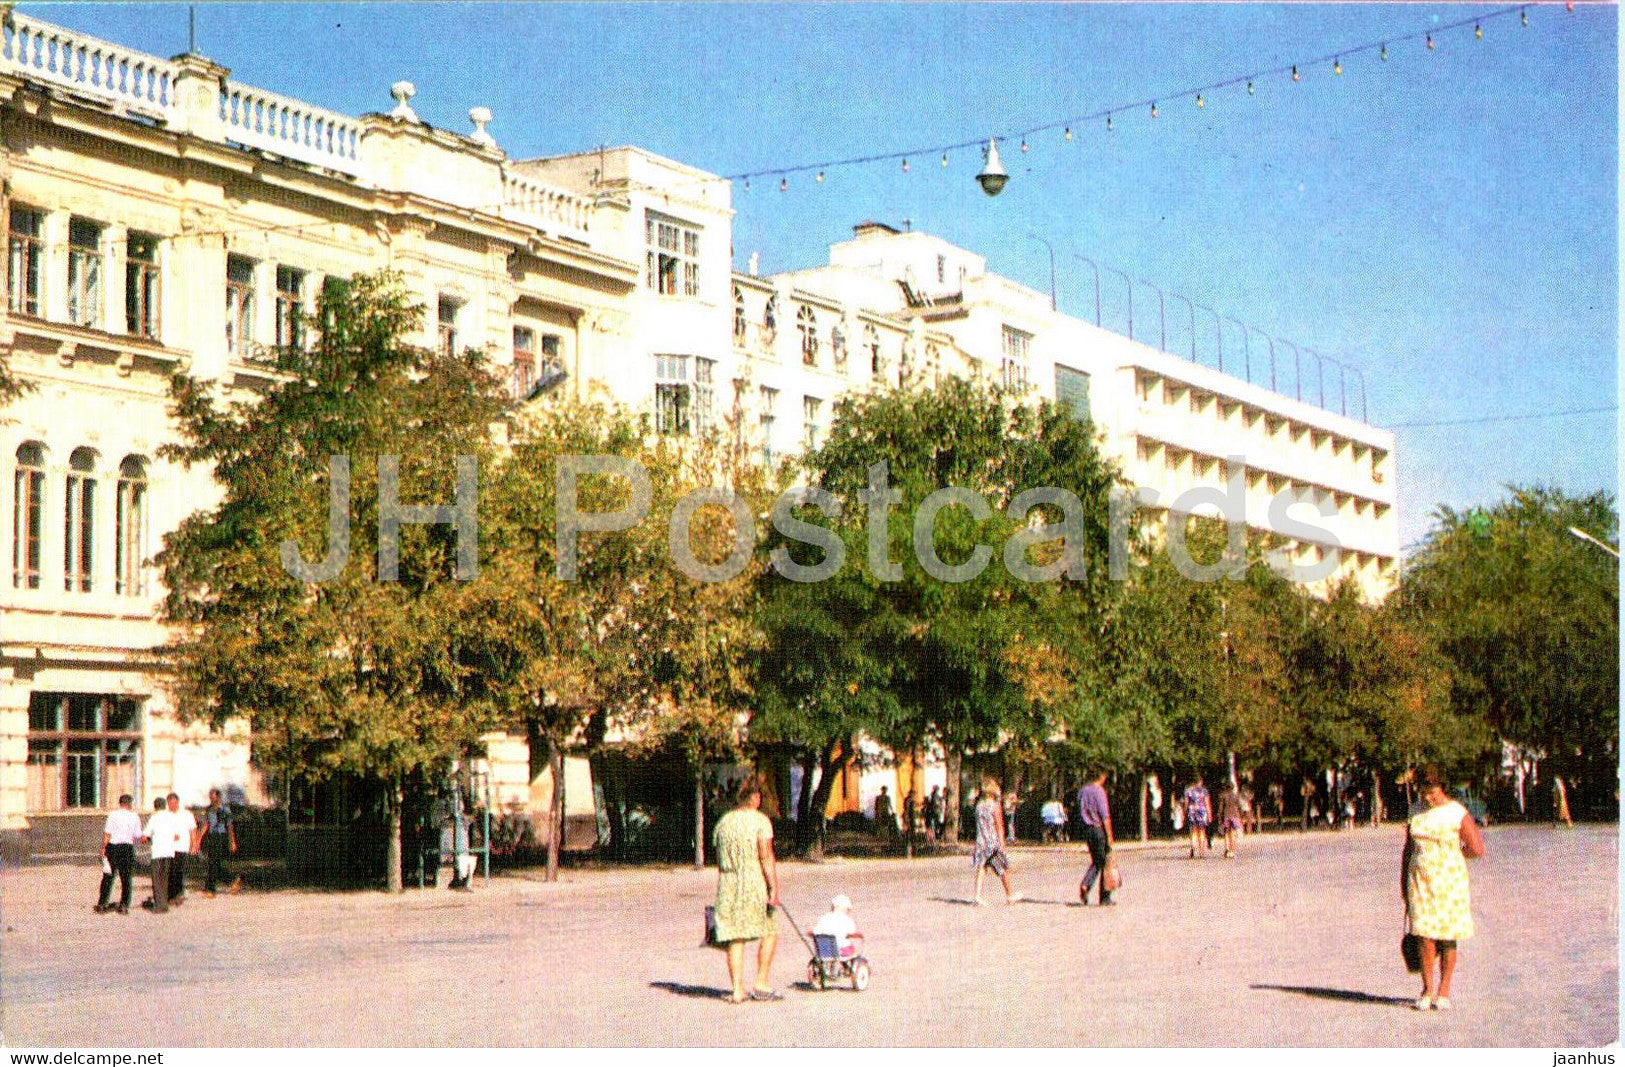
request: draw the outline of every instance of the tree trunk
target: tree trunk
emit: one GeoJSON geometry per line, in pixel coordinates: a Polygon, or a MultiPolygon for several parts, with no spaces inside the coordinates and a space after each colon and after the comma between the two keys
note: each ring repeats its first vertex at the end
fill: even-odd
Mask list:
{"type": "Polygon", "coordinates": [[[399,894],[404,891],[402,872],[402,820],[403,790],[400,778],[398,774],[390,780],[387,793],[388,809],[388,837],[385,860],[386,868],[386,888],[389,893],[399,894]]]}
{"type": "Polygon", "coordinates": [[[703,765],[696,764],[694,775],[694,809],[695,813],[694,834],[694,867],[697,871],[705,866],[705,809],[703,765]]]}
{"type": "Polygon", "coordinates": [[[812,809],[812,796],[814,789],[814,779],[819,768],[818,752],[810,748],[803,753],[802,764],[802,784],[796,803],[796,820],[798,841],[802,836],[802,828],[806,826],[812,809]]]}
{"type": "Polygon", "coordinates": [[[960,794],[961,754],[957,747],[945,743],[944,748],[947,779],[944,800],[945,807],[944,838],[949,845],[957,844],[959,840],[961,802],[960,794]]]}
{"type": "Polygon", "coordinates": [[[824,816],[837,776],[837,765],[845,758],[841,745],[831,744],[826,747],[820,761],[820,774],[818,784],[812,795],[809,812],[805,823],[798,823],[796,835],[797,849],[804,855],[816,859],[822,856],[824,816]]]}
{"type": "Polygon", "coordinates": [[[925,751],[923,745],[916,745],[911,754],[911,778],[907,809],[907,856],[912,859],[914,852],[914,845],[922,828],[924,793],[923,787],[925,751]]]}
{"type": "Polygon", "coordinates": [[[593,778],[602,785],[610,836],[609,851],[611,858],[618,860],[624,859],[626,854],[624,796],[617,768],[609,757],[601,753],[593,757],[593,778]]]}
{"type": "Polygon", "coordinates": [[[1141,778],[1140,800],[1139,805],[1139,841],[1146,842],[1149,838],[1149,806],[1150,788],[1148,775],[1142,773],[1141,778]]]}
{"type": "Polygon", "coordinates": [[[1380,826],[1382,822],[1383,807],[1381,796],[1381,781],[1379,771],[1372,770],[1371,818],[1373,826],[1380,826]]]}
{"type": "Polygon", "coordinates": [[[548,759],[552,782],[552,792],[550,801],[549,824],[550,828],[547,848],[545,878],[546,882],[554,882],[558,880],[559,857],[562,846],[565,826],[564,755],[563,747],[549,735],[548,742],[548,759]]]}

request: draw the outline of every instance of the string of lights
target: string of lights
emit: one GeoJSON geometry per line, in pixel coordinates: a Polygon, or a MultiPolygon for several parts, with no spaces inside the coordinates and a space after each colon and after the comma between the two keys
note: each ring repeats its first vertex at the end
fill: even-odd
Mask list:
{"type": "Polygon", "coordinates": [[[1388,428],[1403,429],[1512,422],[1590,414],[1611,413],[1619,411],[1617,405],[1584,407],[1547,411],[1516,413],[1454,419],[1414,421],[1391,423],[1388,428]]]}
{"type": "MultiPolygon", "coordinates": [[[[998,144],[1019,142],[1020,152],[1029,152],[1036,136],[1060,131],[1063,142],[1075,141],[1075,130],[1103,120],[1107,131],[1117,129],[1116,119],[1122,115],[1148,111],[1152,119],[1159,117],[1169,102],[1189,100],[1199,109],[1205,109],[1216,92],[1244,85],[1248,96],[1256,96],[1260,82],[1277,77],[1289,77],[1294,83],[1301,82],[1304,72],[1330,64],[1334,77],[1344,74],[1344,60],[1374,52],[1383,63],[1390,59],[1390,48],[1421,40],[1429,52],[1436,51],[1441,37],[1471,27],[1475,40],[1484,40],[1484,25],[1517,16],[1522,27],[1530,26],[1529,9],[1545,5],[1537,3],[1506,7],[1478,13],[1456,20],[1336,49],[1319,56],[1228,77],[1015,130],[950,143],[863,154],[815,162],[766,167],[727,175],[722,180],[738,182],[748,191],[754,180],[778,178],[780,192],[788,192],[790,176],[813,173],[815,182],[823,184],[828,173],[836,169],[888,162],[900,162],[903,172],[911,172],[911,160],[938,159],[942,168],[948,168],[952,154],[980,147],[996,161],[998,144]]],[[[1575,9],[1574,0],[1561,0],[1569,12],[1575,9]]],[[[997,194],[983,183],[990,196],[997,194]]]]}

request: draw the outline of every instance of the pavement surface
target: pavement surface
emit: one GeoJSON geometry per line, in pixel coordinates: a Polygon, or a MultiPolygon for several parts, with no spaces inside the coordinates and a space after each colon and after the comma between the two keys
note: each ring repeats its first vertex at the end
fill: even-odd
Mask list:
{"type": "Polygon", "coordinates": [[[1078,845],[1014,849],[1014,882],[1031,900],[1007,907],[994,880],[984,888],[990,907],[971,907],[968,857],[783,865],[783,898],[805,929],[837,891],[852,896],[874,972],[868,991],[807,989],[806,953],[785,922],[774,974],[785,1001],[729,1006],[723,954],[696,946],[716,875],[684,869],[568,871],[553,885],[528,872],[498,878],[471,894],[415,889],[402,896],[281,890],[205,899],[194,887],[185,904],[167,914],[93,915],[97,867],[38,867],[0,871],[0,1016],[5,1044],[23,1047],[707,1045],[1597,1046],[1619,1038],[1618,837],[1615,827],[1494,827],[1486,833],[1489,855],[1471,866],[1477,937],[1463,944],[1451,1012],[1414,1012],[1419,983],[1400,964],[1399,827],[1249,837],[1238,860],[1191,860],[1169,844],[1119,850],[1125,881],[1118,908],[1078,907],[1075,888],[1086,856],[1078,845]]]}

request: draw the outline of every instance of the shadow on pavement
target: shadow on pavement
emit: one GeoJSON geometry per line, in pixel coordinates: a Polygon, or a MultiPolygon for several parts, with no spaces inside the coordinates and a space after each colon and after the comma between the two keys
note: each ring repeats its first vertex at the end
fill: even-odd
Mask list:
{"type": "Polygon", "coordinates": [[[721,999],[727,997],[731,991],[727,988],[693,985],[682,983],[666,981],[655,981],[650,983],[650,987],[663,990],[682,996],[703,999],[721,999]]]}
{"type": "Polygon", "coordinates": [[[938,896],[927,898],[933,902],[943,903],[953,905],[976,907],[976,903],[973,899],[961,898],[954,898],[938,896]]]}
{"type": "Polygon", "coordinates": [[[1410,1006],[1413,1001],[1409,997],[1381,996],[1358,991],[1319,987],[1260,984],[1252,984],[1251,989],[1289,992],[1316,998],[1348,1002],[1400,1006],[1410,1006]]]}

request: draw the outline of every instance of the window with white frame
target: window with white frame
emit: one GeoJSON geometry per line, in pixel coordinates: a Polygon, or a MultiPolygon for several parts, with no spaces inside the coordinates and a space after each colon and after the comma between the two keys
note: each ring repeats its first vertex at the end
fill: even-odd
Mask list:
{"type": "Polygon", "coordinates": [[[26,442],[17,449],[14,479],[12,537],[13,555],[13,587],[21,589],[39,589],[41,584],[42,541],[44,524],[45,456],[43,446],[36,442],[26,442]]]}
{"type": "Polygon", "coordinates": [[[68,315],[71,323],[92,328],[101,328],[103,314],[103,256],[101,250],[103,226],[90,220],[76,217],[70,220],[68,271],[68,315]]]}
{"type": "Polygon", "coordinates": [[[815,366],[817,362],[818,336],[816,314],[811,307],[803,306],[797,311],[797,326],[803,363],[808,366],[815,366]]]}
{"type": "MultiPolygon", "coordinates": [[[[696,366],[691,369],[691,357],[684,355],[656,355],[655,428],[658,433],[670,436],[687,435],[695,431],[698,420],[696,413],[697,379],[702,371],[696,366]]],[[[714,362],[709,360],[693,360],[696,365],[703,362],[708,402],[711,372],[714,362]]]]}
{"type": "Polygon", "coordinates": [[[760,386],[759,391],[759,425],[763,440],[764,460],[771,464],[774,454],[773,449],[777,416],[779,390],[768,386],[760,386]]]}
{"type": "Polygon", "coordinates": [[[512,332],[511,395],[516,399],[525,399],[536,382],[536,343],[534,330],[524,326],[514,326],[512,332]]]}
{"type": "Polygon", "coordinates": [[[884,363],[881,351],[881,344],[879,332],[875,326],[871,324],[864,327],[864,346],[870,366],[871,375],[878,378],[884,373],[884,363]]]}
{"type": "Polygon", "coordinates": [[[778,301],[776,295],[771,295],[764,305],[763,320],[764,337],[767,344],[771,345],[775,341],[778,312],[778,301]]]}
{"type": "Polygon", "coordinates": [[[225,303],[226,317],[226,345],[228,353],[239,356],[246,354],[253,337],[254,307],[254,262],[243,255],[228,254],[226,266],[225,303]]]}
{"type": "Polygon", "coordinates": [[[276,304],[275,343],[278,348],[298,348],[304,345],[304,310],[303,294],[305,279],[305,272],[296,268],[280,265],[276,269],[276,304]]]}
{"type": "Polygon", "coordinates": [[[1014,390],[1024,389],[1027,384],[1030,344],[1034,335],[1007,325],[1002,329],[1002,376],[1005,387],[1014,390]]]}
{"type": "Polygon", "coordinates": [[[733,337],[736,347],[742,347],[746,338],[747,329],[744,294],[739,287],[735,286],[733,290],[733,337]]]}
{"type": "Polygon", "coordinates": [[[442,355],[449,356],[456,354],[458,343],[458,320],[462,304],[453,297],[441,295],[437,302],[437,344],[442,355]]]}
{"type": "Polygon", "coordinates": [[[125,280],[126,331],[129,335],[158,339],[160,327],[160,273],[158,261],[158,238],[154,235],[131,231],[127,234],[125,280]]]}
{"type": "Polygon", "coordinates": [[[848,366],[848,357],[845,331],[838,322],[832,329],[831,336],[831,345],[834,368],[837,373],[845,373],[848,366]]]}
{"type": "Polygon", "coordinates": [[[27,742],[26,803],[29,812],[50,812],[75,809],[102,809],[114,807],[119,796],[138,792],[139,754],[141,740],[139,704],[133,699],[98,694],[37,692],[30,693],[27,742]]]}
{"type": "Polygon", "coordinates": [[[817,448],[821,439],[822,433],[820,422],[823,402],[821,398],[810,396],[804,396],[803,403],[804,435],[803,439],[805,448],[810,451],[817,448]]]}
{"type": "Polygon", "coordinates": [[[708,433],[714,426],[714,381],[716,360],[696,356],[694,363],[694,384],[692,406],[695,433],[700,434],[708,433]]]}
{"type": "Polygon", "coordinates": [[[9,310],[16,314],[40,315],[43,307],[43,277],[45,265],[45,248],[43,240],[43,215],[40,211],[14,203],[9,212],[7,284],[9,310]]]}
{"type": "Polygon", "coordinates": [[[146,519],[148,483],[146,461],[134,455],[125,457],[120,466],[116,504],[115,541],[115,592],[121,595],[138,596],[146,592],[144,564],[146,556],[146,519]]]}
{"type": "Polygon", "coordinates": [[[95,574],[95,536],[97,480],[95,476],[96,454],[92,449],[80,447],[71,454],[65,487],[64,512],[64,588],[71,592],[89,592],[93,589],[95,574]]]}
{"type": "Polygon", "coordinates": [[[646,212],[646,283],[651,290],[663,295],[693,297],[699,295],[699,229],[691,224],[652,212],[646,212]]]}

